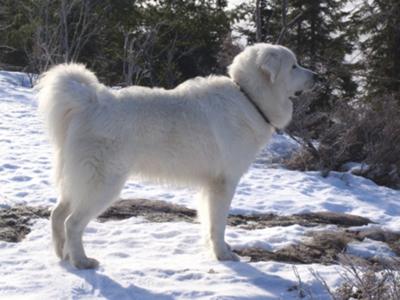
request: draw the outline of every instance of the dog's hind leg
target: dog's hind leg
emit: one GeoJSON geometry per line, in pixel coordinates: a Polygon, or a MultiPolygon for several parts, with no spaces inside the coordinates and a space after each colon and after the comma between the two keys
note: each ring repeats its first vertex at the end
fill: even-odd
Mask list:
{"type": "Polygon", "coordinates": [[[64,224],[65,220],[70,213],[70,204],[64,199],[66,198],[61,198],[61,199],[54,209],[52,210],[50,218],[51,222],[52,235],[52,239],[56,254],[59,258],[63,259],[63,251],[65,240],[65,231],[64,224]]]}
{"type": "Polygon", "coordinates": [[[200,203],[199,215],[205,235],[205,239],[209,244],[213,253],[218,260],[239,260],[239,258],[236,254],[232,252],[229,246],[225,241],[225,228],[230,205],[236,188],[236,182],[229,182],[224,179],[220,179],[214,181],[210,184],[203,191],[202,203],[200,203]]]}
{"type": "Polygon", "coordinates": [[[91,219],[95,218],[107,208],[118,196],[122,188],[125,181],[125,177],[116,175],[106,177],[102,176],[103,180],[96,180],[94,184],[87,183],[84,188],[85,190],[80,189],[80,194],[74,196],[80,199],[74,199],[73,205],[71,208],[71,213],[67,218],[65,222],[65,232],[66,240],[64,248],[64,258],[68,258],[72,265],[80,269],[96,268],[98,265],[98,261],[92,258],[87,257],[82,242],[82,237],[84,230],[91,219]]]}
{"type": "Polygon", "coordinates": [[[84,250],[82,242],[82,238],[83,232],[87,225],[94,216],[92,213],[84,210],[76,210],[65,220],[65,227],[66,241],[64,249],[64,257],[69,259],[70,263],[79,269],[96,268],[99,264],[97,260],[87,257],[84,250]]]}

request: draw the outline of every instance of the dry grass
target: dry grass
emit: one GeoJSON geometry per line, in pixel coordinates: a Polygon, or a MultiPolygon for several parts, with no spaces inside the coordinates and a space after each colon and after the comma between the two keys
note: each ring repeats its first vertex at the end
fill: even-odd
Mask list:
{"type": "Polygon", "coordinates": [[[377,266],[369,264],[363,264],[355,263],[350,257],[342,256],[341,263],[344,269],[341,275],[344,281],[344,283],[335,291],[330,291],[333,299],[338,300],[356,299],[381,300],[396,300],[400,299],[400,261],[392,261],[391,264],[381,265],[377,266]]]}
{"type": "Polygon", "coordinates": [[[366,167],[358,170],[357,174],[371,179],[378,184],[400,189],[400,117],[400,100],[393,96],[382,97],[367,105],[357,106],[346,103],[338,104],[331,113],[316,113],[309,114],[307,110],[307,99],[302,99],[303,103],[296,105],[293,123],[288,129],[292,136],[298,136],[303,146],[301,150],[284,163],[291,169],[306,170],[319,170],[326,174],[332,170],[341,171],[346,162],[356,162],[365,163],[366,167]]]}
{"type": "MultiPolygon", "coordinates": [[[[340,275],[343,281],[340,287],[334,290],[330,287],[322,276],[314,269],[309,269],[309,271],[315,279],[319,282],[321,287],[325,290],[331,299],[336,300],[400,300],[400,261],[394,259],[390,264],[382,265],[377,265],[371,264],[365,261],[359,260],[355,257],[346,256],[342,255],[340,261],[342,268],[340,275]]],[[[297,295],[299,299],[303,298],[310,299],[319,299],[307,284],[304,283],[294,264],[293,269],[294,274],[297,279],[297,284],[289,288],[289,291],[297,291],[297,295]]]]}

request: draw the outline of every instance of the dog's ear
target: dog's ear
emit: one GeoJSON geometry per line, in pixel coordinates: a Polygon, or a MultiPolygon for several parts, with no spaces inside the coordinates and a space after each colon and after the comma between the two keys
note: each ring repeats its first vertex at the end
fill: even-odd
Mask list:
{"type": "Polygon", "coordinates": [[[271,83],[274,83],[280,70],[281,62],[281,60],[279,54],[272,52],[266,55],[263,62],[260,67],[263,72],[268,76],[271,83]]]}

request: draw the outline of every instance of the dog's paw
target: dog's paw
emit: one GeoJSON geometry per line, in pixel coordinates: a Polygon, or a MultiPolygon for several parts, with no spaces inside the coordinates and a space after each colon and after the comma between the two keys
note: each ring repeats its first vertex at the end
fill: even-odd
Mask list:
{"type": "Polygon", "coordinates": [[[236,254],[233,252],[229,250],[217,254],[217,259],[221,261],[240,261],[240,257],[236,254]]]}
{"type": "Polygon", "coordinates": [[[78,260],[75,260],[71,261],[71,264],[77,268],[80,269],[94,269],[98,267],[99,266],[99,262],[95,259],[86,257],[78,260]]]}
{"type": "Polygon", "coordinates": [[[216,258],[221,261],[240,261],[240,257],[232,251],[230,246],[229,245],[225,243],[225,247],[223,247],[223,249],[216,250],[215,253],[216,258]]]}

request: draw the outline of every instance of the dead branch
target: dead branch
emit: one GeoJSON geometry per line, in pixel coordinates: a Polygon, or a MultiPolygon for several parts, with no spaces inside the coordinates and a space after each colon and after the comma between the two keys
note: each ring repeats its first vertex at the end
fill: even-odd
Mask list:
{"type": "Polygon", "coordinates": [[[287,0],[282,0],[282,28],[278,37],[276,41],[276,44],[281,44],[287,31],[292,27],[298,22],[300,21],[303,16],[303,12],[301,12],[288,23],[287,22],[287,0]]]}
{"type": "Polygon", "coordinates": [[[261,18],[261,12],[260,1],[262,0],[256,0],[255,18],[256,28],[256,40],[257,42],[261,42],[262,38],[261,18]]]}

